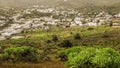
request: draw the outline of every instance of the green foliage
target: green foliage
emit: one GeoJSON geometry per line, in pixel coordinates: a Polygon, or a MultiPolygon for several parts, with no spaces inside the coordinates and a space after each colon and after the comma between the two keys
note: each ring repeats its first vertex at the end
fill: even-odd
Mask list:
{"type": "Polygon", "coordinates": [[[90,27],[89,26],[88,30],[94,30],[94,28],[90,27]]]}
{"type": "Polygon", "coordinates": [[[113,26],[113,22],[111,21],[110,20],[109,26],[112,27],[113,26]]]}
{"type": "Polygon", "coordinates": [[[68,40],[63,40],[61,44],[59,45],[62,47],[69,48],[67,47],[72,47],[74,45],[68,40]]]}
{"type": "Polygon", "coordinates": [[[51,40],[47,40],[46,43],[52,43],[52,41],[51,40]]]}
{"type": "Polygon", "coordinates": [[[81,37],[79,33],[77,33],[76,35],[75,33],[74,39],[79,40],[81,39],[81,37]]]}
{"type": "Polygon", "coordinates": [[[67,56],[68,55],[71,53],[79,53],[81,50],[80,46],[79,48],[77,47],[73,47],[66,50],[63,50],[58,52],[59,57],[63,60],[67,60],[68,59],[67,56]]]}
{"type": "MultiPolygon", "coordinates": [[[[54,28],[52,25],[52,30],[49,32],[48,32],[41,30],[32,31],[28,31],[28,33],[21,34],[19,35],[23,35],[30,36],[30,38],[19,39],[15,40],[11,40],[11,39],[3,41],[0,42],[1,48],[0,53],[3,55],[4,51],[3,50],[9,47],[15,46],[13,47],[17,46],[16,45],[21,47],[22,45],[31,46],[36,48],[37,52],[39,51],[39,53],[33,52],[33,56],[34,54],[35,56],[36,57],[32,58],[32,56],[28,55],[30,59],[31,58],[32,59],[37,58],[41,61],[46,61],[50,60],[51,61],[55,60],[56,62],[56,52],[60,50],[61,49],[65,49],[63,48],[58,47],[57,45],[60,44],[61,47],[63,46],[61,43],[66,39],[73,45],[90,46],[98,46],[100,45],[102,47],[109,47],[109,46],[113,48],[120,49],[119,45],[120,43],[119,37],[120,39],[119,31],[120,29],[112,27],[111,28],[107,26],[99,26],[99,32],[96,31],[96,28],[98,27],[90,27],[94,29],[92,30],[88,30],[89,27],[85,27],[84,30],[86,31],[82,32],[81,31],[81,27],[76,27],[66,28],[62,29],[64,28],[59,28],[54,26],[54,28]],[[77,35],[77,33],[81,34],[83,39],[81,40],[76,40],[73,38],[76,33],[77,35]],[[52,35],[58,35],[56,36],[60,39],[59,40],[58,42],[54,42],[50,39],[52,39],[52,35]],[[109,37],[103,38],[103,37],[103,33],[109,37]],[[103,32],[108,31],[105,33],[103,32]],[[69,33],[72,32],[71,34],[69,33]],[[40,55],[40,59],[39,57],[40,55]]],[[[66,56],[72,52],[74,53],[72,55],[74,56],[75,53],[75,57],[76,56],[79,54],[76,52],[81,52],[82,49],[86,49],[86,47],[73,47],[73,49],[67,49],[67,51],[65,54],[64,51],[61,54],[60,59],[61,57],[63,61],[70,59],[66,56]]],[[[4,54],[5,57],[6,56],[6,58],[4,57],[4,58],[6,61],[11,60],[11,59],[8,59],[9,55],[8,54],[4,54]]],[[[86,64],[81,66],[93,66],[95,66],[90,64],[92,63],[88,63],[91,65],[87,65],[87,63],[84,63],[86,64]]],[[[29,58],[25,56],[26,59],[25,58],[24,62],[29,62],[27,59],[29,58]]],[[[15,59],[14,61],[18,62],[20,61],[20,62],[23,60],[20,60],[17,58],[18,60],[15,59]]],[[[12,58],[12,60],[13,62],[14,55],[11,55],[10,58],[12,58]]],[[[65,48],[67,48],[69,47],[67,44],[65,48]]],[[[97,66],[97,64],[94,65],[97,66]]],[[[68,64],[67,62],[66,64],[68,64]]],[[[90,67],[88,67],[86,67],[88,68],[90,67]]],[[[15,57],[16,59],[16,56],[15,57]]],[[[91,67],[92,68],[94,67],[91,67]]]]}
{"type": "Polygon", "coordinates": [[[11,60],[15,62],[18,61],[28,61],[37,62],[38,60],[37,53],[35,49],[31,47],[26,46],[23,46],[19,47],[10,47],[5,49],[3,54],[0,55],[2,60],[11,60]]]}
{"type": "Polygon", "coordinates": [[[106,31],[102,34],[102,38],[107,38],[111,37],[109,33],[106,31]]]}
{"type": "Polygon", "coordinates": [[[58,37],[55,35],[52,36],[52,41],[57,42],[58,41],[58,37]]]}
{"type": "Polygon", "coordinates": [[[115,49],[107,48],[102,48],[104,49],[99,49],[96,53],[96,54],[92,59],[91,61],[93,61],[91,62],[101,67],[106,68],[113,68],[117,67],[118,68],[119,65],[120,67],[120,61],[119,63],[120,59],[120,53],[119,52],[114,50],[115,49]]]}
{"type": "Polygon", "coordinates": [[[117,51],[113,49],[109,48],[103,48],[89,47],[72,47],[74,48],[70,48],[63,51],[59,52],[59,56],[62,58],[66,57],[67,59],[66,65],[70,67],[81,68],[97,68],[95,67],[102,68],[116,68],[116,67],[118,68],[120,65],[120,61],[119,63],[120,59],[120,53],[117,51]]]}

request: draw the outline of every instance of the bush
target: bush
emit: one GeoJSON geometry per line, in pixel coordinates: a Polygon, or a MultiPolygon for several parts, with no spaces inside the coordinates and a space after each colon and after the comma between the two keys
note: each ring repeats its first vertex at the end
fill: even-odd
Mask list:
{"type": "Polygon", "coordinates": [[[67,47],[72,47],[73,46],[71,42],[68,40],[63,40],[61,44],[59,45],[62,47],[69,48],[67,47]]]}
{"type": "Polygon", "coordinates": [[[19,61],[23,61],[28,62],[26,61],[31,62],[38,62],[38,58],[37,55],[38,57],[36,50],[34,48],[26,46],[23,46],[19,47],[10,47],[5,49],[3,54],[1,54],[2,59],[0,60],[7,60],[5,61],[9,60],[12,60],[14,62],[19,61]]]}
{"type": "Polygon", "coordinates": [[[110,20],[109,26],[112,27],[113,26],[113,22],[111,21],[110,20]]]}
{"type": "Polygon", "coordinates": [[[81,37],[79,33],[77,33],[74,37],[74,39],[79,40],[81,39],[81,37]]]}
{"type": "Polygon", "coordinates": [[[89,27],[88,30],[93,30],[95,28],[89,27]]]}
{"type": "Polygon", "coordinates": [[[71,48],[70,48],[66,50],[62,50],[58,52],[58,56],[62,59],[60,60],[64,60],[63,61],[68,59],[68,55],[71,53],[79,53],[81,50],[80,46],[79,48],[77,47],[73,47],[71,48]]]}
{"type": "Polygon", "coordinates": [[[70,32],[70,34],[73,34],[73,32],[70,32]]]}
{"type": "Polygon", "coordinates": [[[58,53],[60,59],[61,57],[61,61],[66,61],[67,59],[67,57],[64,51],[59,51],[58,53]]]}
{"type": "Polygon", "coordinates": [[[106,31],[102,34],[102,38],[108,38],[112,37],[112,33],[111,35],[108,31],[106,31]]]}
{"type": "Polygon", "coordinates": [[[47,40],[46,43],[48,43],[48,44],[53,42],[51,40],[47,40]]]}
{"type": "Polygon", "coordinates": [[[67,49],[63,51],[61,51],[59,52],[59,56],[62,58],[66,57],[67,59],[66,65],[70,67],[77,68],[97,68],[95,67],[100,68],[116,68],[120,67],[120,61],[119,63],[120,59],[120,53],[117,51],[113,49],[109,48],[102,48],[88,47],[74,47],[67,49]]]}
{"type": "Polygon", "coordinates": [[[57,42],[58,41],[58,37],[55,35],[52,36],[52,41],[57,42]]]}
{"type": "Polygon", "coordinates": [[[107,38],[111,37],[110,34],[109,34],[105,32],[104,34],[103,32],[102,38],[107,38]]]}
{"type": "Polygon", "coordinates": [[[115,49],[107,48],[102,48],[104,49],[101,49],[95,53],[97,54],[92,58],[91,62],[92,60],[92,64],[93,63],[100,67],[107,68],[118,68],[120,65],[120,61],[119,63],[120,59],[120,53],[119,52],[114,50],[115,49]]]}

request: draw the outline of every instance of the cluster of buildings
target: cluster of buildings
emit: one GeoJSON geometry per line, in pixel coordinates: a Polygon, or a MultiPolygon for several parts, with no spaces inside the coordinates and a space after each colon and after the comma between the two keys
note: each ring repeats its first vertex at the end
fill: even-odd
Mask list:
{"type": "MultiPolygon", "coordinates": [[[[12,23],[7,27],[1,30],[0,31],[0,41],[5,40],[9,38],[9,39],[13,39],[24,38],[23,36],[14,36],[17,34],[21,33],[26,30],[35,30],[42,29],[48,31],[49,31],[51,26],[60,26],[62,28],[66,28],[76,26],[98,26],[106,24],[106,21],[111,20],[114,18],[118,18],[118,19],[120,18],[120,14],[117,14],[113,16],[105,12],[102,12],[98,14],[93,18],[89,17],[84,17],[84,14],[80,13],[76,10],[72,9],[54,8],[50,8],[35,6],[28,8],[27,9],[20,12],[9,18],[13,19],[12,20],[12,23]],[[37,14],[39,15],[36,17],[32,15],[34,15],[37,14]],[[43,16],[40,15],[41,13],[45,15],[44,16],[42,15],[43,16]]],[[[5,23],[6,25],[6,21],[4,21],[0,20],[0,27],[4,25],[5,23]]]]}

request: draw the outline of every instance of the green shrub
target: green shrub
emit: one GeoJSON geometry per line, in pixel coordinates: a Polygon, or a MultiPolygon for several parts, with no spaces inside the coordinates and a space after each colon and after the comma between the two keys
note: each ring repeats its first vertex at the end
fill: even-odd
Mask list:
{"type": "Polygon", "coordinates": [[[5,49],[3,54],[1,54],[1,59],[3,60],[7,60],[5,61],[11,60],[15,62],[18,61],[23,61],[28,62],[26,61],[31,62],[38,62],[39,61],[38,58],[37,52],[34,48],[26,46],[23,46],[19,47],[10,47],[5,49]]]}
{"type": "Polygon", "coordinates": [[[79,33],[77,33],[74,37],[74,39],[79,40],[81,39],[81,37],[79,33]]]}
{"type": "Polygon", "coordinates": [[[55,35],[52,36],[52,41],[57,42],[58,41],[58,37],[55,35]]]}
{"type": "Polygon", "coordinates": [[[64,51],[60,51],[59,53],[58,51],[59,58],[61,58],[61,61],[66,61],[67,59],[67,57],[64,51]]]}
{"type": "Polygon", "coordinates": [[[112,27],[113,26],[113,22],[111,21],[110,20],[109,26],[112,27]]]}
{"type": "Polygon", "coordinates": [[[97,68],[95,67],[100,68],[116,68],[120,67],[120,61],[119,63],[120,59],[120,53],[117,51],[113,49],[109,48],[103,48],[89,47],[74,47],[67,49],[63,51],[61,51],[59,52],[59,56],[62,58],[66,57],[67,58],[66,63],[67,66],[75,68],[97,68]]]}
{"type": "Polygon", "coordinates": [[[5,54],[1,54],[1,59],[3,60],[7,60],[9,58],[9,54],[7,53],[3,53],[5,54]]]}
{"type": "Polygon", "coordinates": [[[119,63],[120,59],[120,53],[119,52],[114,50],[115,49],[107,48],[102,48],[104,49],[99,49],[96,53],[96,55],[92,58],[91,62],[92,60],[92,64],[93,63],[100,67],[105,68],[117,68],[115,67],[119,68],[117,67],[120,66],[120,61],[119,63]]]}
{"type": "Polygon", "coordinates": [[[89,27],[88,30],[93,30],[95,28],[89,27]]]}
{"type": "Polygon", "coordinates": [[[107,38],[111,37],[111,34],[110,34],[106,32],[104,32],[102,36],[102,38],[107,38]]]}
{"type": "Polygon", "coordinates": [[[78,53],[82,50],[81,49],[80,47],[73,47],[71,48],[70,48],[66,50],[62,50],[58,52],[58,56],[62,59],[60,60],[64,60],[63,61],[68,59],[68,55],[71,53],[78,53]]]}
{"type": "Polygon", "coordinates": [[[74,45],[68,40],[63,40],[61,44],[60,45],[60,46],[65,48],[72,47],[74,45]]]}
{"type": "Polygon", "coordinates": [[[91,63],[90,61],[91,59],[91,57],[95,55],[95,52],[96,51],[95,48],[87,48],[82,50],[82,49],[80,53],[71,53],[68,55],[70,57],[68,58],[67,65],[70,66],[74,65],[74,67],[80,67],[80,68],[84,68],[85,67],[88,68],[91,63]],[[79,55],[78,54],[79,54],[79,55]],[[75,62],[75,63],[74,62],[75,62]],[[74,64],[73,63],[74,63],[74,64]]]}
{"type": "Polygon", "coordinates": [[[53,42],[51,40],[47,40],[46,43],[48,43],[48,44],[53,42]]]}

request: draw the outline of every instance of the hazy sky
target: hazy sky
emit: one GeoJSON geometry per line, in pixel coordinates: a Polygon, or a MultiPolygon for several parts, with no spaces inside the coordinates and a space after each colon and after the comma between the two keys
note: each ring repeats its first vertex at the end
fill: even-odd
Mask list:
{"type": "Polygon", "coordinates": [[[31,5],[36,4],[43,5],[41,4],[46,5],[51,5],[49,6],[54,5],[66,5],[64,4],[69,5],[74,5],[72,6],[76,5],[80,5],[79,6],[90,3],[92,4],[99,5],[104,5],[102,4],[107,5],[117,3],[119,3],[120,1],[120,0],[0,0],[0,5],[5,6],[18,6],[31,5]]]}

